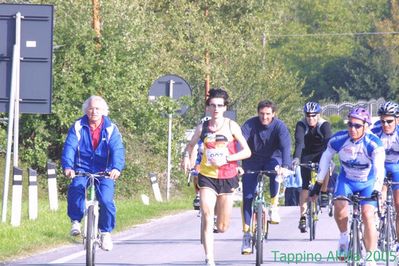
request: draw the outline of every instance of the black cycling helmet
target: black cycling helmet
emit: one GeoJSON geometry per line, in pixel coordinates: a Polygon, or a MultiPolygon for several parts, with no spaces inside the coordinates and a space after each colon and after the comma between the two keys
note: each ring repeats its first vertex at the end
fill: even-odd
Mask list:
{"type": "Polygon", "coordinates": [[[307,102],[304,106],[304,113],[319,113],[321,112],[321,108],[319,104],[316,102],[307,102]]]}
{"type": "Polygon", "coordinates": [[[397,103],[389,101],[388,101],[383,104],[382,104],[378,110],[378,114],[379,116],[386,115],[397,117],[398,117],[399,113],[399,106],[397,103]]]}

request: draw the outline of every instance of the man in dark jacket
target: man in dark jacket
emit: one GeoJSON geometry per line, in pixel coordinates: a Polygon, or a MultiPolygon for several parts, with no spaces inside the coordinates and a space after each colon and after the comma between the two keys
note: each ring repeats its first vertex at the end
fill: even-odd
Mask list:
{"type": "MultiPolygon", "coordinates": [[[[290,134],[288,129],[284,122],[279,119],[275,116],[277,107],[273,102],[266,100],[259,103],[257,108],[258,115],[247,120],[242,126],[242,132],[251,150],[252,154],[250,158],[243,160],[242,164],[244,171],[249,170],[275,170],[275,166],[280,166],[287,167],[291,165],[290,151],[291,147],[290,134]]],[[[257,183],[256,173],[254,174],[244,174],[242,179],[243,191],[243,230],[244,234],[242,246],[242,254],[249,254],[253,251],[250,243],[251,235],[249,231],[252,215],[251,207],[254,196],[257,183]]],[[[280,223],[280,218],[278,211],[278,197],[280,184],[276,180],[276,175],[270,175],[270,185],[269,189],[271,198],[270,219],[271,223],[280,223]]]]}

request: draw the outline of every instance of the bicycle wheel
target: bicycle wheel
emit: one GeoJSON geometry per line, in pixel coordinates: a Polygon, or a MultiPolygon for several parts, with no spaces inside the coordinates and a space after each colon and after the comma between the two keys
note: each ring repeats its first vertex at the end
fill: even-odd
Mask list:
{"type": "Polygon", "coordinates": [[[388,258],[386,260],[386,265],[389,265],[389,259],[391,248],[391,243],[392,235],[391,237],[392,230],[391,228],[392,226],[390,217],[387,217],[387,220],[385,228],[385,233],[386,231],[385,238],[385,249],[386,257],[384,258],[388,258]]]}
{"type": "Polygon", "coordinates": [[[263,262],[263,241],[264,223],[265,219],[263,211],[263,204],[258,204],[256,211],[257,224],[256,225],[256,265],[258,266],[262,264],[263,262]]]}
{"type": "Polygon", "coordinates": [[[94,205],[90,205],[87,212],[86,237],[86,241],[85,245],[86,253],[86,265],[90,266],[95,264],[95,238],[96,240],[95,224],[94,205]]]}
{"type": "Polygon", "coordinates": [[[357,261],[356,257],[358,253],[358,247],[359,243],[358,238],[359,237],[357,229],[357,222],[358,221],[354,220],[351,225],[350,238],[350,239],[347,252],[344,254],[342,254],[341,259],[346,259],[347,263],[348,266],[353,266],[358,265],[359,261],[357,261]]]}
{"type": "Polygon", "coordinates": [[[312,216],[313,218],[312,220],[313,224],[311,232],[312,232],[311,240],[314,240],[316,235],[316,225],[318,220],[319,206],[321,206],[316,203],[318,202],[313,202],[312,216]]]}
{"type": "Polygon", "coordinates": [[[313,214],[314,204],[312,201],[309,201],[308,203],[308,207],[307,214],[308,212],[307,219],[308,217],[309,234],[309,240],[311,241],[313,240],[314,230],[314,218],[313,214]]]}

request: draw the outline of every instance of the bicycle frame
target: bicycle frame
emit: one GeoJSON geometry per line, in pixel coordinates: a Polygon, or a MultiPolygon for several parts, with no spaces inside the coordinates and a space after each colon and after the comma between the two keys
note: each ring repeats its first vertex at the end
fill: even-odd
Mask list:
{"type": "MultiPolygon", "coordinates": [[[[319,206],[320,195],[316,201],[314,201],[309,198],[307,204],[307,208],[306,213],[309,231],[309,240],[311,241],[315,239],[316,233],[316,226],[318,219],[318,215],[320,211],[320,204],[319,206]]],[[[313,187],[316,182],[316,174],[318,170],[318,163],[313,162],[310,162],[306,163],[302,163],[298,166],[305,167],[311,170],[311,179],[309,185],[309,192],[311,191],[313,187]]]]}
{"type": "Polygon", "coordinates": [[[266,203],[264,195],[265,179],[266,174],[271,174],[276,172],[274,171],[259,171],[257,178],[257,184],[255,192],[255,197],[252,202],[252,216],[250,228],[252,235],[252,250],[256,249],[256,265],[261,265],[263,262],[263,240],[267,238],[268,228],[269,223],[266,216],[266,203]]]}
{"type": "Polygon", "coordinates": [[[95,254],[97,247],[101,246],[100,233],[98,228],[99,210],[99,203],[96,198],[95,184],[98,177],[104,177],[109,175],[106,173],[100,173],[94,174],[82,172],[78,172],[77,175],[80,176],[84,176],[88,177],[88,185],[86,189],[85,208],[84,219],[83,242],[84,248],[86,252],[86,265],[90,265],[90,266],[95,264],[95,254]]]}
{"type": "MultiPolygon", "coordinates": [[[[263,264],[263,242],[265,238],[266,240],[268,235],[269,221],[266,212],[267,206],[266,201],[264,196],[265,186],[265,176],[272,174],[276,174],[278,171],[268,170],[262,170],[254,171],[250,170],[245,172],[253,174],[257,172],[257,185],[255,191],[255,196],[252,202],[251,208],[252,210],[252,217],[251,221],[250,228],[252,235],[252,253],[255,247],[256,251],[256,266],[263,264]]],[[[284,169],[284,177],[292,174],[292,171],[286,170],[288,169],[284,169]]],[[[278,182],[283,182],[283,178],[280,178],[278,182]]]]}
{"type": "MultiPolygon", "coordinates": [[[[364,252],[365,250],[363,237],[361,215],[360,202],[364,200],[374,200],[373,198],[361,196],[357,193],[354,194],[347,197],[340,196],[335,198],[334,200],[346,200],[350,203],[352,203],[352,212],[350,226],[349,244],[347,253],[342,256],[347,261],[347,265],[362,265],[364,262],[365,256],[364,252]]],[[[379,207],[379,203],[377,200],[377,207],[379,207]]]]}

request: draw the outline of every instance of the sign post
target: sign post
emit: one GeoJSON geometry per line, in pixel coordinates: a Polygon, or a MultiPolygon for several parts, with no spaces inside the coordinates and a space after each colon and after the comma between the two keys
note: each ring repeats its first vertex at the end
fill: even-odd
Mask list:
{"type": "MultiPolygon", "coordinates": [[[[176,75],[165,75],[154,82],[151,87],[149,91],[149,100],[152,101],[156,100],[156,98],[162,96],[166,96],[172,99],[178,99],[183,96],[191,96],[191,88],[187,82],[182,78],[176,75]]],[[[170,197],[170,178],[172,165],[171,161],[172,139],[172,114],[168,114],[168,147],[167,170],[167,186],[166,197],[168,201],[170,197]]],[[[186,107],[181,107],[183,108],[177,112],[182,114],[186,111],[186,107]]]]}
{"type": "Polygon", "coordinates": [[[0,55],[0,112],[9,112],[8,120],[7,147],[3,192],[2,213],[2,222],[6,222],[11,158],[11,152],[13,152],[13,163],[14,167],[18,167],[18,157],[19,117],[20,113],[32,113],[47,114],[51,113],[52,59],[53,5],[15,4],[0,4],[0,11],[0,55]],[[10,147],[14,144],[13,151],[10,147]]]}

